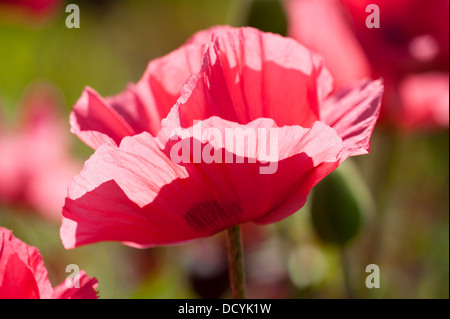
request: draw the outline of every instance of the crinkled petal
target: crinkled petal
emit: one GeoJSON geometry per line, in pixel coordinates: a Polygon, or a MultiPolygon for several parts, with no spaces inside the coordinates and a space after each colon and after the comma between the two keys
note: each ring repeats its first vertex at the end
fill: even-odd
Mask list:
{"type": "Polygon", "coordinates": [[[126,121],[96,92],[92,88],[86,87],[81,96],[75,105],[70,115],[71,131],[78,136],[81,140],[94,149],[105,143],[114,144],[119,144],[122,138],[130,135],[134,135],[134,131],[126,121]]]}
{"type": "Polygon", "coordinates": [[[372,81],[368,80],[363,80],[341,89],[329,96],[320,109],[321,113],[320,116],[322,121],[335,129],[343,141],[344,149],[341,159],[343,160],[350,156],[366,154],[370,151],[370,138],[379,115],[383,91],[383,85],[381,80],[372,81]]]}
{"type": "Polygon", "coordinates": [[[160,150],[154,139],[145,132],[137,136],[125,138],[119,148],[108,145],[101,146],[86,163],[82,172],[73,181],[69,189],[69,194],[63,209],[63,220],[61,230],[61,235],[64,246],[68,248],[99,241],[122,241],[129,242],[135,246],[147,246],[180,241],[194,235],[182,214],[187,210],[192,203],[201,201],[210,194],[207,190],[202,189],[202,183],[196,183],[195,178],[187,179],[188,175],[184,168],[174,164],[160,150]],[[150,210],[146,205],[153,202],[158,197],[159,199],[150,210]]]}
{"type": "Polygon", "coordinates": [[[61,235],[64,246],[69,248],[100,241],[120,241],[138,247],[177,243],[201,237],[209,236],[233,226],[249,221],[272,222],[281,219],[303,207],[311,187],[338,165],[343,142],[336,134],[335,130],[320,122],[315,123],[310,129],[297,126],[277,128],[275,122],[269,119],[260,119],[244,125],[214,117],[185,130],[176,130],[162,152],[156,140],[147,133],[125,138],[119,148],[109,145],[101,146],[88,161],[80,175],[75,178],[69,189],[69,195],[64,206],[61,235]],[[236,129],[241,132],[248,130],[255,132],[254,138],[241,148],[226,143],[226,129],[236,129]],[[274,140],[270,140],[271,133],[263,130],[273,128],[277,132],[274,140]],[[206,133],[197,126],[203,126],[206,133]],[[214,161],[206,154],[213,155],[214,161]]]}
{"type": "Polygon", "coordinates": [[[129,84],[126,90],[112,97],[103,99],[90,88],[86,88],[81,97],[74,106],[70,119],[72,130],[76,135],[88,145],[95,149],[104,143],[118,145],[125,136],[131,136],[146,131],[156,136],[160,129],[160,122],[168,113],[170,109],[176,102],[182,87],[192,74],[200,70],[203,55],[206,49],[206,44],[190,44],[185,45],[161,58],[151,61],[141,79],[135,84],[129,84]]]}
{"type": "MultiPolygon", "coordinates": [[[[214,33],[214,42],[209,47],[205,55],[201,71],[192,77],[182,90],[181,97],[162,124],[163,129],[166,122],[186,128],[192,125],[194,120],[203,120],[213,116],[219,116],[225,119],[244,124],[261,117],[272,118],[279,125],[300,125],[307,128],[319,117],[319,104],[332,91],[332,80],[321,58],[308,50],[296,41],[275,34],[265,33],[253,28],[238,28],[214,33]]],[[[166,129],[172,130],[173,126],[166,129]]]]}
{"type": "MultiPolygon", "coordinates": [[[[217,117],[212,117],[208,120],[197,122],[192,128],[177,131],[186,141],[187,136],[193,137],[190,141],[192,152],[189,165],[185,164],[188,169],[193,166],[201,171],[208,181],[217,198],[234,204],[240,216],[236,220],[236,224],[252,220],[261,223],[272,223],[280,220],[299,210],[305,203],[311,188],[341,163],[342,141],[334,129],[320,122],[315,122],[310,129],[297,126],[288,126],[278,127],[272,119],[258,119],[245,125],[227,121],[217,117]],[[195,157],[201,151],[202,157],[195,157]]],[[[166,153],[175,147],[168,143],[166,153]]]]}
{"type": "Polygon", "coordinates": [[[48,278],[48,274],[41,256],[38,250],[34,247],[27,245],[12,235],[10,230],[0,227],[0,298],[17,299],[44,299],[51,298],[53,289],[48,278]]]}

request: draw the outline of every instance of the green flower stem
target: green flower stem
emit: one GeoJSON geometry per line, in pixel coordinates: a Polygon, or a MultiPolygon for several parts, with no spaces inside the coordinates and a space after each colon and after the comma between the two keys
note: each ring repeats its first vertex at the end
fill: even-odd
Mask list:
{"type": "Polygon", "coordinates": [[[346,247],[340,246],[339,248],[340,252],[340,256],[343,275],[344,280],[344,284],[346,295],[348,299],[353,299],[354,297],[354,292],[352,280],[351,276],[350,261],[349,255],[346,247]]]}
{"type": "Polygon", "coordinates": [[[245,299],[244,269],[243,262],[242,240],[241,237],[240,226],[235,226],[227,229],[227,244],[229,267],[229,273],[231,293],[231,297],[234,299],[245,299]]]}
{"type": "Polygon", "coordinates": [[[401,139],[400,134],[397,130],[393,129],[388,132],[382,132],[382,147],[384,147],[384,152],[380,152],[383,156],[380,161],[380,170],[375,185],[374,185],[376,197],[376,213],[372,231],[372,236],[369,249],[366,264],[379,263],[385,244],[383,234],[385,234],[384,230],[388,222],[389,216],[388,211],[393,189],[395,182],[395,172],[398,168],[400,152],[399,151],[401,139]]]}

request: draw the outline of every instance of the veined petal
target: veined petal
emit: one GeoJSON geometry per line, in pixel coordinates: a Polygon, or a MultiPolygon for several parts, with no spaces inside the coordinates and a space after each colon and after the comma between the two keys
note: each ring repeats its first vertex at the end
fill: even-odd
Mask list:
{"type": "MultiPolygon", "coordinates": [[[[244,125],[224,120],[218,117],[212,117],[204,121],[198,122],[192,127],[174,132],[184,139],[180,142],[189,141],[192,151],[189,161],[182,164],[191,172],[193,167],[200,170],[214,191],[217,199],[238,203],[240,214],[239,219],[240,223],[254,220],[260,223],[271,223],[282,219],[295,212],[303,206],[311,188],[339,165],[343,146],[341,138],[337,135],[335,130],[320,122],[315,122],[310,129],[297,126],[288,126],[278,127],[272,119],[258,119],[244,125]],[[201,152],[201,158],[197,155],[201,152]]],[[[166,146],[166,155],[175,146],[169,142],[166,146]]]]}
{"type": "Polygon", "coordinates": [[[69,248],[93,242],[111,240],[128,242],[136,246],[148,246],[181,241],[195,236],[182,214],[195,202],[207,201],[209,193],[194,177],[187,179],[188,175],[184,168],[173,163],[161,151],[155,141],[148,133],[144,132],[137,136],[124,139],[119,148],[108,145],[101,146],[87,162],[81,174],[76,177],[69,188],[69,196],[63,209],[63,221],[61,229],[61,236],[65,247],[69,248]],[[158,200],[150,210],[147,205],[154,202],[156,197],[158,200]]]}
{"type": "Polygon", "coordinates": [[[279,125],[299,125],[307,127],[319,118],[319,103],[332,91],[332,80],[321,58],[293,40],[269,33],[265,33],[253,28],[238,28],[240,29],[223,30],[213,35],[214,41],[205,54],[201,71],[192,77],[182,90],[181,97],[166,119],[162,123],[162,127],[166,126],[169,131],[177,125],[185,128],[193,125],[193,120],[203,120],[215,115],[228,120],[244,124],[261,117],[272,118],[279,125]]]}
{"type": "Polygon", "coordinates": [[[121,139],[126,136],[134,135],[134,131],[130,126],[100,95],[88,86],[83,92],[80,98],[76,103],[70,115],[71,131],[78,136],[81,140],[94,149],[103,144],[103,143],[116,144],[120,143],[121,139]]]}
{"type": "Polygon", "coordinates": [[[12,231],[4,228],[0,227],[0,298],[25,299],[44,299],[51,298],[53,290],[42,258],[38,250],[34,247],[27,245],[12,235],[12,231]]]}
{"type": "Polygon", "coordinates": [[[321,120],[335,129],[343,141],[344,147],[344,154],[342,154],[342,161],[348,157],[357,155],[366,154],[370,151],[370,138],[379,115],[383,91],[383,85],[381,80],[371,81],[366,79],[348,86],[339,90],[328,97],[321,107],[321,120]]]}
{"type": "Polygon", "coordinates": [[[159,131],[161,119],[167,115],[170,109],[176,102],[182,87],[192,74],[200,70],[203,55],[206,49],[206,44],[187,44],[163,57],[151,61],[141,79],[135,84],[129,84],[125,91],[115,96],[103,99],[92,89],[86,88],[82,95],[75,105],[70,117],[72,132],[87,144],[95,149],[104,143],[118,145],[125,136],[131,136],[146,131],[155,136],[159,131]]]}
{"type": "Polygon", "coordinates": [[[251,28],[218,28],[217,32],[207,32],[194,41],[202,42],[205,37],[211,36],[213,40],[206,48],[200,72],[192,76],[181,90],[181,95],[161,125],[161,129],[156,138],[147,132],[122,139],[120,146],[106,144],[97,149],[79,176],[73,180],[63,211],[61,237],[66,248],[102,241],[119,241],[138,247],[171,244],[212,235],[233,226],[252,221],[263,224],[279,221],[303,207],[311,188],[349,156],[367,152],[370,135],[377,118],[382,89],[381,81],[366,81],[329,96],[332,89],[332,79],[321,58],[293,40],[251,28]],[[230,131],[238,134],[227,136],[230,131]]]}
{"type": "Polygon", "coordinates": [[[287,126],[278,128],[272,119],[260,119],[244,125],[214,117],[185,130],[177,130],[165,147],[164,152],[160,150],[158,142],[147,133],[125,138],[119,147],[103,144],[89,160],[80,175],[75,178],[69,189],[69,196],[63,209],[63,219],[61,234],[64,246],[69,248],[100,241],[121,241],[132,246],[141,247],[178,243],[197,238],[209,236],[235,225],[254,220],[275,221],[293,213],[303,206],[311,187],[338,165],[343,142],[333,129],[318,121],[310,128],[287,126]],[[240,138],[240,133],[254,130],[254,134],[242,144],[227,145],[227,129],[237,130],[236,138],[240,138]],[[184,147],[189,148],[188,154],[179,154],[178,150],[185,151],[184,147]],[[182,160],[179,164],[175,164],[174,154],[182,160]],[[272,133],[263,131],[263,129],[274,129],[272,133]]]}

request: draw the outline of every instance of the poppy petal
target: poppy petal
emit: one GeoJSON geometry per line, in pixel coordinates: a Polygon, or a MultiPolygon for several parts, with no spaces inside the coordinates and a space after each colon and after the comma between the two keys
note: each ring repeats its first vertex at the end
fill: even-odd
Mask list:
{"type": "Polygon", "coordinates": [[[366,154],[370,151],[370,137],[373,131],[380,112],[381,101],[383,94],[383,85],[381,80],[371,81],[367,79],[347,86],[337,91],[327,98],[320,109],[321,113],[320,116],[323,121],[335,129],[343,141],[345,154],[342,155],[342,160],[350,156],[366,154]]]}
{"type": "Polygon", "coordinates": [[[196,124],[218,131],[221,137],[201,133],[201,138],[195,135],[196,127],[177,131],[179,139],[172,138],[163,151],[159,148],[160,144],[146,132],[123,140],[119,148],[109,145],[102,145],[87,162],[82,172],[73,181],[69,189],[69,196],[63,209],[63,221],[61,229],[61,238],[66,249],[99,241],[120,241],[136,247],[145,247],[175,243],[212,235],[229,227],[260,218],[265,221],[276,220],[293,213],[303,205],[311,188],[337,165],[342,148],[342,142],[333,129],[318,121],[310,129],[297,126],[277,128],[274,121],[269,119],[260,119],[244,125],[214,117],[196,124]],[[244,132],[248,129],[255,129],[255,140],[239,151],[225,142],[227,128],[244,132]],[[213,149],[223,155],[220,161],[194,161],[196,142],[202,155],[213,149]],[[179,164],[175,164],[170,152],[177,145],[192,147],[190,153],[179,164]],[[270,138],[261,128],[276,129],[277,134],[275,142],[268,145],[270,138]],[[265,151],[277,144],[277,153],[267,156],[258,150],[264,145],[265,151]],[[261,169],[273,163],[278,168],[268,174],[261,174],[261,169]],[[315,169],[324,163],[329,163],[328,170],[320,169],[316,174],[315,169]],[[232,161],[226,162],[227,153],[231,155],[232,161]],[[271,212],[278,212],[274,218],[271,212]],[[285,200],[289,202],[288,206],[284,205],[285,200]]]}

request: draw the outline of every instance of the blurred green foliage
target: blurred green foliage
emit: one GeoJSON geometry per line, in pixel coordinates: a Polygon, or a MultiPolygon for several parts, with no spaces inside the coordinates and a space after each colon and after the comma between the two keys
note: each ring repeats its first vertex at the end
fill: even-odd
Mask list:
{"type": "Polygon", "coordinates": [[[280,34],[286,37],[287,31],[287,23],[285,11],[284,7],[281,1],[277,0],[262,0],[258,1],[252,1],[250,6],[247,21],[248,25],[259,29],[266,32],[271,32],[280,34]]]}

